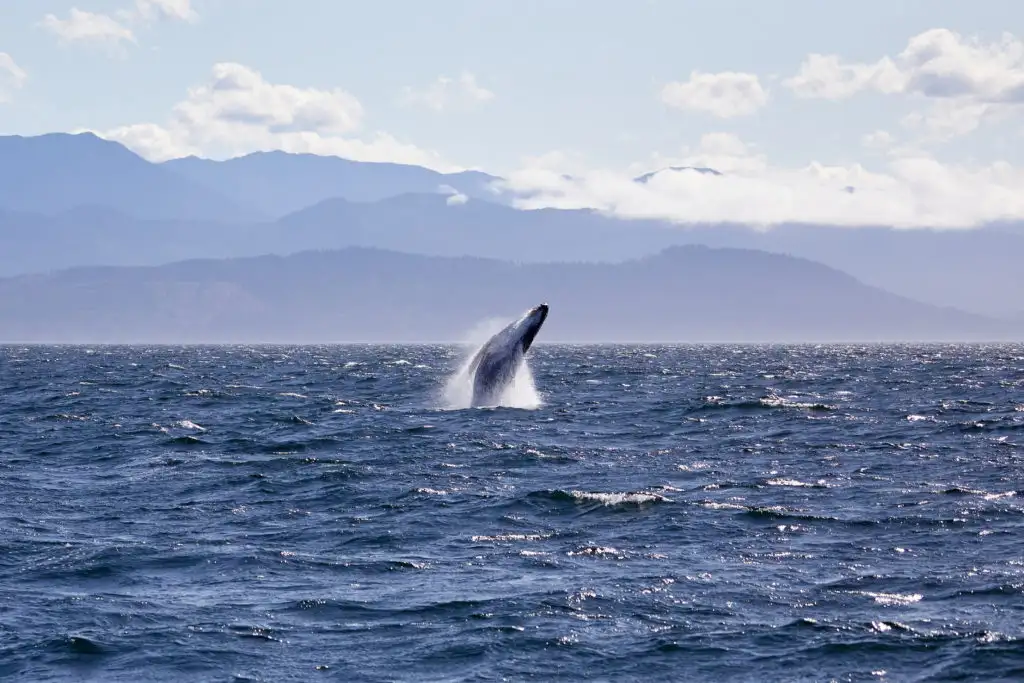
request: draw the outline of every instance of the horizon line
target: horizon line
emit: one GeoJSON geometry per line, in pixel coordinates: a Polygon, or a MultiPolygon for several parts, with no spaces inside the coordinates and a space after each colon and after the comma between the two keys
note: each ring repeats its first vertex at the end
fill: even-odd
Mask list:
{"type": "MultiPolygon", "coordinates": [[[[698,346],[816,346],[823,345],[846,346],[939,345],[1005,345],[1024,344],[1024,336],[1015,338],[997,339],[888,339],[862,340],[853,339],[839,340],[732,340],[703,341],[693,340],[587,340],[565,341],[555,340],[535,341],[532,347],[551,346],[698,346]]],[[[60,341],[11,341],[0,339],[0,347],[25,346],[52,346],[75,347],[98,346],[104,347],[127,346],[175,346],[179,347],[224,346],[375,346],[381,345],[400,346],[473,346],[481,343],[462,340],[405,341],[399,340],[299,341],[60,341]]]]}

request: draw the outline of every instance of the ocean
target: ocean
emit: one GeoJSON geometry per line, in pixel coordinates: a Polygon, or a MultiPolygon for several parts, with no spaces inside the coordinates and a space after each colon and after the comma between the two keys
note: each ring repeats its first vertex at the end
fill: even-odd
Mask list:
{"type": "Polygon", "coordinates": [[[4,346],[0,359],[0,679],[23,681],[603,681],[1018,681],[1024,679],[1024,345],[582,346],[539,344],[530,351],[529,371],[506,408],[465,409],[451,386],[465,352],[458,346],[4,346]]]}

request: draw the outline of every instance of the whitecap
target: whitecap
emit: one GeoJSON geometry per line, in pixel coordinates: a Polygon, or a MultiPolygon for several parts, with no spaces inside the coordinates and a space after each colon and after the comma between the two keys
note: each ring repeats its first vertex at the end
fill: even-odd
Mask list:
{"type": "Polygon", "coordinates": [[[874,602],[878,604],[888,606],[907,605],[922,601],[923,595],[915,593],[911,594],[885,593],[863,591],[856,591],[853,593],[873,598],[874,602]]]}
{"type": "Polygon", "coordinates": [[[583,491],[573,490],[568,492],[570,496],[580,501],[597,502],[601,503],[606,506],[612,506],[624,504],[638,504],[654,502],[669,502],[669,499],[659,494],[644,492],[614,493],[589,492],[583,491]]]}

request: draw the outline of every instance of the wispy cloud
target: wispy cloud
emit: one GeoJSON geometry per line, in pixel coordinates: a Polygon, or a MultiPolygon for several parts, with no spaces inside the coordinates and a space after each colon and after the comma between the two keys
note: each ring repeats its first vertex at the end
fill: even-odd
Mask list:
{"type": "Polygon", "coordinates": [[[60,19],[52,14],[47,14],[41,22],[41,26],[55,35],[62,44],[77,43],[100,46],[117,51],[121,51],[123,43],[136,43],[136,38],[132,30],[109,15],[93,13],[75,8],[71,8],[68,19],[60,19]]]}
{"type": "Polygon", "coordinates": [[[13,91],[21,88],[28,79],[28,75],[26,71],[19,66],[9,54],[0,51],[0,103],[7,102],[10,98],[13,91]]]}
{"type": "Polygon", "coordinates": [[[707,73],[693,71],[686,82],[671,82],[663,86],[660,94],[662,102],[676,109],[705,112],[720,118],[731,118],[752,115],[768,102],[768,92],[763,88],[757,75],[737,72],[707,73]]]}
{"type": "Polygon", "coordinates": [[[791,222],[849,226],[880,225],[898,227],[966,228],[998,220],[1024,220],[1024,171],[1004,162],[976,165],[943,163],[923,153],[891,152],[883,170],[871,171],[858,164],[831,166],[815,162],[799,167],[778,166],[731,134],[718,133],[705,135],[697,146],[677,158],[659,158],[663,169],[641,183],[630,173],[596,168],[569,176],[553,169],[529,164],[509,175],[502,185],[519,196],[517,203],[523,208],[590,208],[623,218],[654,218],[685,224],[731,222],[762,226],[791,222]],[[718,175],[699,172],[692,167],[709,167],[722,172],[718,175]]]}
{"type": "Polygon", "coordinates": [[[174,106],[165,123],[140,123],[97,132],[104,137],[121,142],[141,155],[156,161],[190,155],[223,158],[256,151],[278,149],[292,152],[334,155],[365,161],[387,161],[418,164],[442,170],[453,170],[438,155],[400,141],[387,133],[377,132],[367,137],[358,135],[363,126],[364,108],[355,96],[339,88],[323,89],[268,82],[257,70],[238,63],[215,64],[206,82],[189,89],[185,98],[174,106]]]}
{"type": "Polygon", "coordinates": [[[496,97],[493,92],[479,85],[474,74],[464,71],[456,80],[442,75],[429,85],[422,88],[407,87],[403,90],[402,99],[403,104],[421,105],[438,112],[461,106],[472,106],[492,100],[496,97]]]}
{"type": "Polygon", "coordinates": [[[138,44],[132,25],[149,24],[162,20],[193,22],[198,20],[198,15],[191,6],[190,0],[137,0],[133,6],[118,11],[113,15],[91,12],[72,7],[67,18],[62,19],[53,14],[48,14],[41,20],[40,25],[56,36],[61,44],[79,44],[103,48],[115,54],[125,55],[125,44],[138,44]]]}
{"type": "Polygon", "coordinates": [[[782,82],[799,98],[846,99],[864,91],[907,95],[927,103],[924,109],[904,118],[903,125],[924,134],[929,140],[938,141],[970,133],[987,121],[1024,113],[1024,43],[1007,32],[999,40],[986,43],[974,38],[966,38],[949,29],[935,28],[913,36],[903,51],[894,57],[884,56],[872,63],[845,62],[837,55],[810,54],[795,75],[782,82]]]}

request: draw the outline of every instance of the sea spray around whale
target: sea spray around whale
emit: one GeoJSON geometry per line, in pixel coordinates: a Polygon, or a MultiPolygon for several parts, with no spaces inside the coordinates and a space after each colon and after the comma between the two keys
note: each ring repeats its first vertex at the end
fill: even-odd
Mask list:
{"type": "MultiPolygon", "coordinates": [[[[446,408],[455,410],[473,407],[474,387],[474,374],[472,365],[477,356],[494,337],[507,328],[524,319],[538,309],[532,309],[524,317],[511,321],[506,318],[489,318],[481,321],[469,331],[463,344],[464,350],[457,369],[449,378],[444,387],[443,400],[446,408]]],[[[514,377],[499,392],[493,407],[507,407],[525,409],[537,409],[544,403],[536,388],[531,370],[525,356],[518,365],[514,377]]]]}

